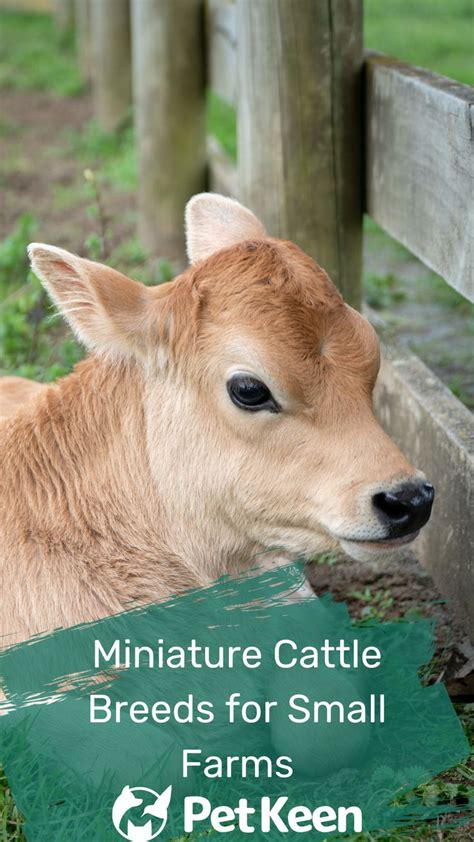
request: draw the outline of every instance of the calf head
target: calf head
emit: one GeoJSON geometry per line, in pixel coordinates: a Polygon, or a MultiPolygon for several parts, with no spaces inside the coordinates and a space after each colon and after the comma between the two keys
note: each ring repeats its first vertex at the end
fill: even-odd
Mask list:
{"type": "Polygon", "coordinates": [[[133,357],[143,376],[147,441],[136,445],[147,447],[151,474],[159,487],[171,522],[212,524],[208,532],[218,544],[220,527],[229,545],[281,549],[291,556],[308,556],[339,543],[353,557],[366,558],[412,540],[429,518],[434,494],[432,486],[411,466],[377,422],[372,410],[372,393],[379,367],[379,346],[375,332],[365,318],[346,304],[324,271],[293,243],[272,239],[252,213],[234,201],[211,193],[193,197],[185,213],[190,268],[171,283],[152,288],[143,286],[110,269],[48,246],[33,244],[30,249],[33,267],[83,342],[97,353],[120,359],[133,357]]]}

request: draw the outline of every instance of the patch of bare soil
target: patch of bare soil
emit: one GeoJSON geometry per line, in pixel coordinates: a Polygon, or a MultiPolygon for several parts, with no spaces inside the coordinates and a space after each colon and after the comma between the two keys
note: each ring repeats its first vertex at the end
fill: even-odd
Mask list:
{"type": "Polygon", "coordinates": [[[470,644],[465,632],[455,621],[448,602],[438,592],[431,578],[412,554],[407,554],[378,565],[359,562],[341,554],[333,564],[311,564],[307,566],[307,578],[318,595],[330,592],[336,601],[343,601],[347,604],[351,617],[355,620],[390,620],[427,618],[435,621],[436,651],[427,679],[430,683],[443,681],[453,699],[461,701],[474,700],[474,647],[470,644]]]}
{"type": "MultiPolygon", "coordinates": [[[[422,678],[429,684],[443,682],[453,702],[465,703],[474,701],[474,648],[463,630],[454,619],[448,602],[441,597],[428,573],[423,569],[413,553],[409,552],[386,562],[370,564],[354,561],[342,553],[328,564],[308,564],[306,570],[306,575],[316,594],[331,593],[335,600],[346,602],[352,620],[373,621],[394,621],[426,618],[435,622],[435,652],[431,664],[421,670],[422,678]]],[[[433,841],[448,838],[453,842],[474,842],[474,821],[463,824],[456,830],[450,830],[451,815],[442,816],[432,825],[433,841]]],[[[456,770],[448,772],[442,777],[449,781],[465,785],[465,781],[456,770]]],[[[471,816],[471,812],[461,814],[465,822],[471,816]]],[[[414,831],[413,839],[419,838],[414,831]]],[[[468,760],[467,765],[472,768],[472,764],[468,760]]]]}
{"type": "Polygon", "coordinates": [[[377,248],[368,248],[367,237],[364,258],[364,270],[370,274],[396,277],[400,297],[393,301],[390,306],[381,308],[380,315],[395,332],[398,338],[412,349],[454,393],[469,408],[474,410],[474,363],[472,317],[469,309],[464,310],[450,306],[448,298],[431,285],[427,268],[413,256],[405,252],[401,257],[398,249],[393,250],[390,244],[377,242],[377,248]]]}
{"type": "Polygon", "coordinates": [[[73,206],[65,212],[54,200],[54,187],[60,185],[68,187],[75,184],[81,172],[80,162],[59,153],[66,144],[66,132],[70,129],[80,129],[91,116],[91,104],[88,96],[67,99],[54,97],[46,92],[7,90],[1,92],[1,112],[6,127],[0,142],[0,183],[3,197],[0,215],[0,238],[8,236],[20,214],[30,213],[37,217],[39,225],[37,235],[40,240],[56,243],[72,248],[77,248],[78,234],[87,235],[87,220],[84,208],[79,205],[73,206]]]}
{"type": "MultiPolygon", "coordinates": [[[[24,213],[34,214],[38,222],[35,239],[80,252],[86,238],[97,226],[97,221],[88,217],[87,208],[92,202],[81,189],[84,185],[84,168],[90,165],[71,154],[70,133],[81,131],[92,116],[92,101],[89,93],[74,97],[57,97],[42,91],[7,90],[0,91],[1,136],[0,141],[0,188],[2,195],[0,211],[0,240],[11,233],[17,219],[24,213]],[[68,190],[73,196],[68,200],[68,190]]],[[[108,190],[104,198],[107,212],[114,220],[114,234],[120,238],[130,237],[134,230],[130,222],[131,212],[123,222],[123,197],[108,190]]],[[[127,211],[133,211],[135,197],[127,195],[127,211]]]]}

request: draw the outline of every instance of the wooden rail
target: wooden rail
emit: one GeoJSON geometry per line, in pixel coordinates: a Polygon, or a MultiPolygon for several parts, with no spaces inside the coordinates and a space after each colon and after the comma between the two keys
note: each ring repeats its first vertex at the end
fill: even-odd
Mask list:
{"type": "Polygon", "coordinates": [[[141,239],[148,248],[175,260],[179,266],[185,263],[185,251],[183,224],[183,208],[190,196],[206,189],[205,72],[203,6],[200,0],[131,0],[134,105],[139,171],[139,231],[141,239]]]}
{"type": "Polygon", "coordinates": [[[474,301],[474,89],[421,69],[381,55],[368,55],[366,63],[366,138],[365,153],[367,210],[373,219],[468,299],[474,301]]]}
{"type": "Polygon", "coordinates": [[[242,0],[237,5],[238,35],[238,146],[239,190],[244,203],[255,211],[273,235],[293,240],[326,269],[349,303],[356,307],[361,305],[362,217],[361,98],[362,38],[362,8],[359,0],[345,0],[345,14],[338,13],[338,0],[318,4],[311,0],[259,0],[255,3],[242,0]]]}
{"type": "Polygon", "coordinates": [[[237,106],[237,76],[238,72],[237,61],[237,5],[235,0],[208,0],[206,9],[207,15],[208,75],[208,82],[211,89],[230,104],[237,106]]]}
{"type": "Polygon", "coordinates": [[[93,60],[92,31],[92,10],[91,8],[92,0],[75,0],[74,8],[75,12],[76,44],[76,49],[79,66],[82,76],[85,81],[90,81],[92,76],[93,60]]]}
{"type": "Polygon", "coordinates": [[[114,131],[128,115],[131,108],[132,97],[131,89],[130,9],[128,0],[94,0],[91,4],[91,30],[94,65],[94,88],[95,108],[98,121],[104,131],[114,131]]]}

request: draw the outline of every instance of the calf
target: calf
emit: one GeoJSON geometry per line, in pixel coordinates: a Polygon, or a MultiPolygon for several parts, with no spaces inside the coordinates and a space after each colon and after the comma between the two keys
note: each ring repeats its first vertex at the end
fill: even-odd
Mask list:
{"type": "Polygon", "coordinates": [[[4,377],[0,379],[0,422],[15,412],[17,408],[28,400],[41,392],[47,386],[21,377],[4,377]]]}
{"type": "Polygon", "coordinates": [[[354,558],[367,558],[412,540],[430,516],[433,487],[410,465],[376,421],[372,408],[372,392],[379,366],[379,341],[366,319],[346,305],[324,271],[294,244],[269,237],[255,216],[237,202],[217,195],[194,196],[186,208],[186,231],[191,267],[171,283],[149,288],[105,267],[51,246],[32,244],[29,251],[34,271],[91,355],[71,374],[53,385],[25,390],[28,399],[0,423],[0,561],[3,589],[0,633],[8,643],[54,627],[90,620],[164,597],[248,566],[261,550],[277,549],[284,558],[307,557],[339,545],[354,558]]]}

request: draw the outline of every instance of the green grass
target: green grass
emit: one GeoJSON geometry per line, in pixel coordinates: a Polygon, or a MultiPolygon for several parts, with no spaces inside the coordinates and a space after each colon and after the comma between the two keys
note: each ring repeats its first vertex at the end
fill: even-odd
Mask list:
{"type": "Polygon", "coordinates": [[[235,162],[237,159],[237,124],[235,108],[227,103],[212,91],[209,90],[207,100],[207,112],[208,132],[217,138],[225,152],[229,155],[230,159],[235,162]]]}
{"type": "Polygon", "coordinates": [[[367,48],[386,53],[408,62],[422,66],[469,85],[474,85],[474,0],[364,0],[364,41],[367,48]]]}
{"type": "Polygon", "coordinates": [[[361,605],[360,612],[359,623],[371,623],[375,621],[381,622],[387,619],[388,612],[393,608],[394,600],[390,589],[379,589],[375,590],[367,586],[363,591],[357,590],[353,591],[348,595],[353,599],[357,599],[361,605]]]}
{"type": "MultiPolygon", "coordinates": [[[[85,355],[82,347],[75,341],[63,320],[52,306],[39,280],[29,269],[26,249],[33,236],[36,226],[36,219],[30,215],[23,215],[18,221],[11,234],[0,244],[0,376],[9,375],[23,376],[43,382],[49,382],[69,373],[73,367],[85,355]]],[[[131,237],[112,250],[106,259],[109,264],[147,284],[160,284],[173,278],[173,268],[169,262],[161,259],[152,259],[140,243],[137,237],[131,237]]],[[[88,255],[92,259],[102,259],[103,239],[100,233],[93,232],[87,239],[85,245],[88,255]]],[[[90,209],[94,208],[94,196],[91,197],[90,209]]]]}
{"type": "Polygon", "coordinates": [[[395,303],[405,299],[405,292],[399,286],[398,278],[392,273],[388,273],[384,275],[378,275],[373,273],[365,274],[364,281],[364,291],[365,299],[370,306],[377,310],[388,309],[395,303]]]}
{"type": "Polygon", "coordinates": [[[82,161],[84,165],[100,172],[101,177],[118,190],[133,191],[137,189],[137,163],[133,127],[127,122],[116,133],[107,133],[102,130],[95,121],[91,119],[81,131],[69,131],[66,135],[66,142],[70,153],[82,161]]]}
{"type": "Polygon", "coordinates": [[[400,244],[391,238],[367,216],[364,223],[365,240],[364,245],[368,265],[378,267],[378,271],[365,271],[363,277],[363,292],[365,300],[373,309],[381,311],[383,319],[394,330],[394,335],[401,334],[403,341],[432,369],[437,373],[455,396],[469,408],[474,409],[474,305],[446,283],[444,279],[421,264],[400,244]]]}
{"type": "Polygon", "coordinates": [[[456,374],[447,381],[447,385],[450,390],[458,399],[472,410],[474,411],[474,403],[470,394],[465,388],[464,379],[461,374],[456,374]]]}
{"type": "Polygon", "coordinates": [[[19,124],[12,121],[3,115],[0,115],[0,138],[5,138],[21,133],[21,127],[19,124]]]}
{"type": "Polygon", "coordinates": [[[55,30],[51,17],[47,15],[0,12],[0,88],[12,88],[20,90],[45,90],[60,96],[70,96],[80,93],[83,86],[74,53],[71,37],[60,38],[55,30]]]}
{"type": "Polygon", "coordinates": [[[28,260],[26,250],[27,245],[34,239],[34,234],[38,223],[32,214],[25,214],[20,217],[11,233],[0,244],[0,293],[3,298],[11,289],[15,289],[24,282],[28,267],[28,260]]]}
{"type": "Polygon", "coordinates": [[[6,779],[0,768],[0,842],[25,842],[25,838],[21,829],[22,823],[22,819],[17,809],[6,779]]]}

